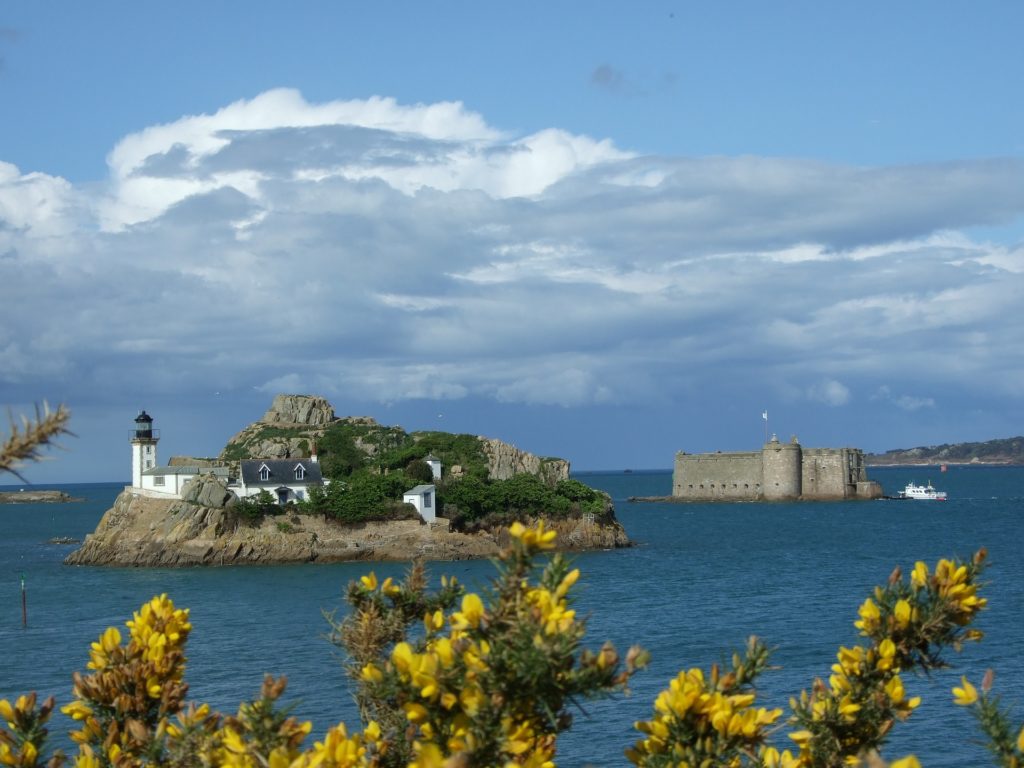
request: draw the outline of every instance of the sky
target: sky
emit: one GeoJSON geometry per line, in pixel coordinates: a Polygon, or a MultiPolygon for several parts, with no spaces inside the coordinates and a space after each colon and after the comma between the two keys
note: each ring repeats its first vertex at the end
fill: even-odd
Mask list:
{"type": "Polygon", "coordinates": [[[185,2],[5,3],[0,7],[0,402],[15,420],[44,402],[69,406],[74,434],[21,474],[33,484],[128,480],[129,434],[140,408],[151,414],[161,435],[159,455],[215,456],[234,433],[264,415],[276,393],[323,395],[341,415],[372,416],[383,424],[493,436],[540,455],[566,457],[575,470],[669,468],[676,451],[753,450],[772,432],[811,447],[855,446],[871,452],[1024,434],[1024,45],[1024,4],[1017,2],[581,2],[185,2]]]}

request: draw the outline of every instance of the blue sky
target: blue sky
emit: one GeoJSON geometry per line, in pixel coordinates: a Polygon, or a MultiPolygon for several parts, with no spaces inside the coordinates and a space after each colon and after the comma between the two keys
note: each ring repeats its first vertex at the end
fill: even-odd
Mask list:
{"type": "Polygon", "coordinates": [[[583,3],[271,3],[83,4],[5,3],[0,19],[0,402],[21,414],[43,399],[69,404],[77,437],[25,475],[33,482],[120,480],[128,475],[128,430],[139,407],[151,412],[162,432],[161,454],[215,455],[234,432],[260,417],[278,391],[325,395],[340,415],[366,415],[413,430],[438,428],[502,438],[534,453],[567,457],[576,469],[668,467],[675,451],[748,449],[763,440],[762,410],[769,410],[771,430],[813,446],[853,445],[873,450],[1020,435],[1024,413],[1024,110],[1022,106],[1024,6],[1018,3],[583,3]]]}

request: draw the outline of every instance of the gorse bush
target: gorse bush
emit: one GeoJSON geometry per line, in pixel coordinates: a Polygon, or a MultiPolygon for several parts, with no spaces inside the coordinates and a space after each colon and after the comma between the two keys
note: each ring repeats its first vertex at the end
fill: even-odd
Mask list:
{"type": "MultiPolygon", "coordinates": [[[[310,722],[299,722],[278,704],[286,683],[267,676],[259,696],[228,717],[197,703],[186,704],[185,645],[192,631],[188,613],[165,596],[154,597],[127,622],[127,637],[111,626],[91,646],[86,674],[74,674],[72,702],[61,709],[77,722],[75,765],[84,768],[154,766],[224,766],[280,768],[355,766],[431,768],[481,766],[554,766],[558,734],[571,727],[576,701],[620,692],[647,660],[647,653],[634,647],[623,658],[609,642],[594,651],[583,647],[586,626],[572,608],[572,590],[580,575],[560,554],[537,562],[553,545],[554,535],[541,524],[532,529],[516,524],[510,529],[512,544],[499,558],[493,584],[481,594],[468,592],[453,579],[442,579],[439,591],[429,593],[423,565],[414,564],[402,581],[367,574],[347,589],[351,612],[332,624],[332,639],[346,650],[363,726],[356,732],[339,723],[309,747],[310,722]]],[[[839,651],[827,681],[819,679],[791,702],[791,714],[757,706],[757,684],[768,669],[769,649],[755,637],[725,665],[682,671],[656,699],[651,719],[635,724],[640,735],[625,757],[638,766],[813,768],[886,765],[878,753],[893,725],[910,718],[920,702],[904,692],[903,675],[944,666],[943,652],[982,637],[970,625],[987,601],[977,593],[984,551],[968,561],[942,560],[932,569],[918,561],[907,578],[898,570],[860,606],[856,623],[864,642],[839,651]],[[787,722],[790,727],[782,749],[768,742],[787,722]]],[[[64,763],[63,754],[46,755],[47,722],[56,704],[28,694],[13,702],[0,699],[0,764],[25,768],[64,763]]],[[[1024,752],[1024,732],[991,694],[991,673],[978,689],[964,677],[953,691],[954,701],[973,710],[998,766],[1019,768],[1024,752]]],[[[912,755],[890,763],[892,768],[913,768],[918,762],[912,755]]]]}

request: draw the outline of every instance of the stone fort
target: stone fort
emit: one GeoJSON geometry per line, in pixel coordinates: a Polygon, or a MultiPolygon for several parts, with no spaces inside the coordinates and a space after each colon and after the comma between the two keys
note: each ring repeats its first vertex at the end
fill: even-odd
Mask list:
{"type": "Polygon", "coordinates": [[[863,450],[851,448],[803,448],[794,435],[789,443],[782,443],[774,435],[759,451],[694,454],[677,452],[674,464],[672,496],[681,501],[772,501],[870,499],[882,497],[881,485],[867,478],[863,450]]]}

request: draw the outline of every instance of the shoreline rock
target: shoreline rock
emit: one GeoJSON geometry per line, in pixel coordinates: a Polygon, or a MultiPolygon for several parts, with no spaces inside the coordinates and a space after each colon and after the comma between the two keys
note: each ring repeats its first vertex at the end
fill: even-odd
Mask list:
{"type": "MultiPolygon", "coordinates": [[[[508,542],[507,529],[469,534],[450,531],[444,518],[430,524],[415,520],[345,524],[318,515],[286,514],[251,523],[238,519],[231,511],[233,495],[222,496],[207,487],[216,482],[208,479],[189,490],[183,500],[153,499],[124,490],[81,546],[64,559],[66,565],[95,565],[145,567],[169,567],[282,564],[314,562],[436,560],[456,560],[494,557],[508,542]]],[[[611,549],[632,546],[620,524],[601,525],[582,519],[546,521],[557,532],[556,547],[561,550],[611,549]]]]}

